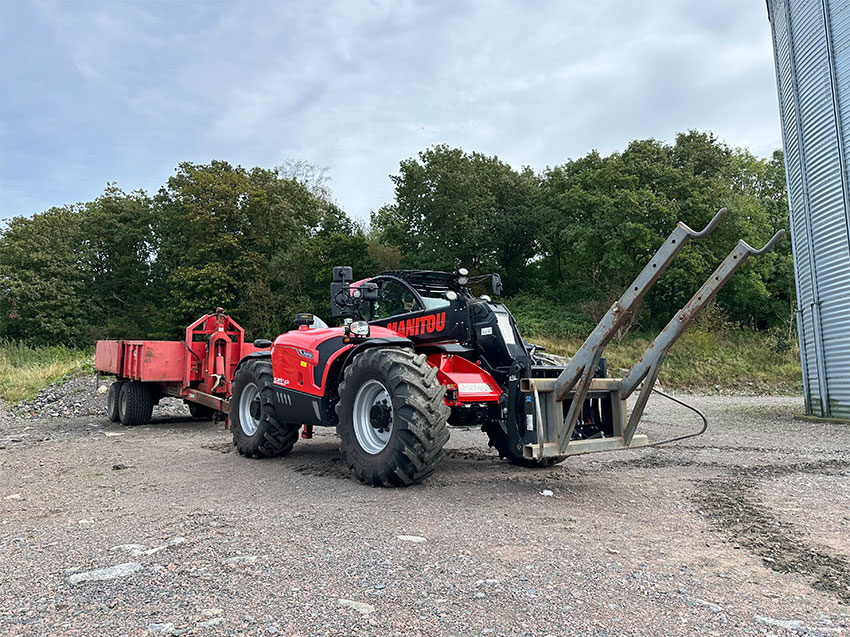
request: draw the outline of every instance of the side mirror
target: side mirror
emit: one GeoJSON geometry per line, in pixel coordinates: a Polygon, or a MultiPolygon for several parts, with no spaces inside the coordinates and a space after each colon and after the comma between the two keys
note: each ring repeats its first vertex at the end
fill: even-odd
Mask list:
{"type": "Polygon", "coordinates": [[[349,266],[334,266],[332,270],[332,282],[330,286],[331,306],[331,316],[334,318],[351,316],[350,300],[348,296],[348,287],[349,283],[353,278],[353,269],[349,266]]]}
{"type": "Polygon", "coordinates": [[[362,300],[367,301],[374,301],[378,300],[378,287],[376,283],[370,282],[366,282],[359,285],[362,295],[362,300]]]}
{"type": "Polygon", "coordinates": [[[349,266],[334,266],[332,272],[333,279],[332,277],[333,282],[347,282],[353,280],[353,269],[349,266]]]}
{"type": "Polygon", "coordinates": [[[494,296],[501,296],[503,288],[501,278],[499,274],[493,274],[492,279],[492,289],[494,296]]]}

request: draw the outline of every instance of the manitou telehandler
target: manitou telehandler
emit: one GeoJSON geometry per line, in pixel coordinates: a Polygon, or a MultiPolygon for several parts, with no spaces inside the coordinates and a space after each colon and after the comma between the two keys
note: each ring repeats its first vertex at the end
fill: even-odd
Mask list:
{"type": "Polygon", "coordinates": [[[572,358],[560,360],[523,341],[509,309],[486,296],[474,296],[469,287],[490,279],[494,295],[501,294],[501,279],[495,274],[470,277],[468,272],[390,271],[354,283],[351,267],[336,266],[331,285],[331,316],[344,324],[333,328],[311,314],[296,314],[295,329],[275,338],[246,344],[241,328],[221,312],[203,317],[187,329],[186,342],[100,341],[97,347],[96,368],[118,376],[118,390],[109,389],[109,417],[131,425],[149,420],[152,404],[164,394],[184,398],[200,416],[216,411],[226,414],[238,452],[248,457],[271,457],[289,454],[300,435],[309,439],[314,426],[336,427],[345,461],[359,479],[374,486],[417,484],[433,472],[449,436],[448,425],[480,426],[501,457],[520,465],[549,465],[575,454],[646,446],[648,438],[635,432],[667,352],[700,311],[749,256],[768,252],[784,232],[780,229],[760,251],[741,240],[700,289],[672,319],[623,378],[608,378],[602,353],[627,316],[689,240],[707,235],[726,213],[723,208],[700,233],[680,222],[621,298],[616,301],[572,358]],[[625,401],[639,390],[630,414],[625,401]]]}

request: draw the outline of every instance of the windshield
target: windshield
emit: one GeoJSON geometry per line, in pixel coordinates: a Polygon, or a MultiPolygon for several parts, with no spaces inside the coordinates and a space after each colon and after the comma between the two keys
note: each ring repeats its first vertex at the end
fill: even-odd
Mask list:
{"type": "Polygon", "coordinates": [[[425,308],[429,310],[450,306],[450,301],[443,296],[426,296],[426,293],[420,292],[425,308]]]}

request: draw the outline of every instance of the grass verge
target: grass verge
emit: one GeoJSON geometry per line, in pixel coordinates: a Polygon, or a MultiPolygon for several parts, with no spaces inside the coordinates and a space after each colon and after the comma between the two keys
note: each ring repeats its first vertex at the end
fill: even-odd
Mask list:
{"type": "MultiPolygon", "coordinates": [[[[685,333],[669,352],[662,367],[659,379],[663,387],[667,388],[699,392],[723,390],[750,393],[798,393],[802,391],[799,352],[796,345],[779,332],[759,332],[743,329],[705,330],[695,326],[685,333]]],[[[654,338],[654,334],[629,334],[620,343],[612,342],[605,350],[610,376],[619,376],[618,369],[631,367],[654,338]]],[[[550,353],[572,356],[582,343],[581,339],[558,339],[535,337],[532,341],[545,346],[550,353]]]]}
{"type": "Polygon", "coordinates": [[[22,400],[33,398],[41,389],[64,376],[88,373],[93,373],[93,351],[72,349],[63,346],[31,347],[15,341],[0,341],[0,397],[9,403],[14,404],[22,400]]]}
{"type": "MultiPolygon", "coordinates": [[[[779,332],[759,332],[727,326],[717,329],[706,329],[697,325],[686,332],[670,351],[662,368],[659,381],[666,388],[700,392],[731,391],[750,393],[798,393],[802,392],[799,353],[795,343],[779,332]]],[[[0,397],[12,404],[34,397],[45,386],[67,375],[93,373],[93,351],[73,349],[61,346],[45,347],[30,347],[17,342],[0,340],[0,397]]],[[[628,334],[621,342],[613,342],[605,349],[610,375],[618,376],[617,369],[630,368],[651,341],[655,334],[628,334]]],[[[582,343],[582,338],[571,336],[556,337],[539,335],[545,326],[529,329],[521,324],[522,332],[531,334],[530,340],[545,346],[550,353],[572,356],[582,343]]]]}

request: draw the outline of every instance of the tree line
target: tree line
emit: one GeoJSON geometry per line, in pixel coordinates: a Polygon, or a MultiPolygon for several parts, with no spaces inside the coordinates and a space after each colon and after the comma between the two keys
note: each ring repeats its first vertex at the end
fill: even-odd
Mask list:
{"type": "MultiPolygon", "coordinates": [[[[175,338],[190,321],[220,305],[234,316],[252,338],[275,335],[290,328],[296,311],[310,311],[326,318],[331,266],[345,264],[362,276],[396,268],[453,269],[466,266],[472,273],[498,272],[503,278],[505,295],[525,323],[565,334],[583,331],[609,308],[680,220],[700,230],[723,205],[730,211],[715,233],[684,248],[632,319],[645,328],[661,325],[685,302],[740,238],[760,245],[789,221],[781,151],[766,160],[720,142],[710,133],[692,131],[678,135],[672,144],[651,139],[632,141],[624,151],[605,156],[595,152],[542,171],[516,170],[498,158],[443,145],[434,146],[399,164],[393,201],[372,213],[368,227],[354,222],[332,198],[321,173],[303,162],[271,169],[234,166],[222,160],[205,164],[181,163],[158,193],[126,192],[111,183],[96,200],[12,218],[0,232],[0,336],[34,343],[89,345],[98,338],[175,338]]],[[[749,261],[718,296],[717,307],[730,321],[760,329],[790,324],[795,302],[790,240],[785,239],[769,255],[749,261]]]]}

